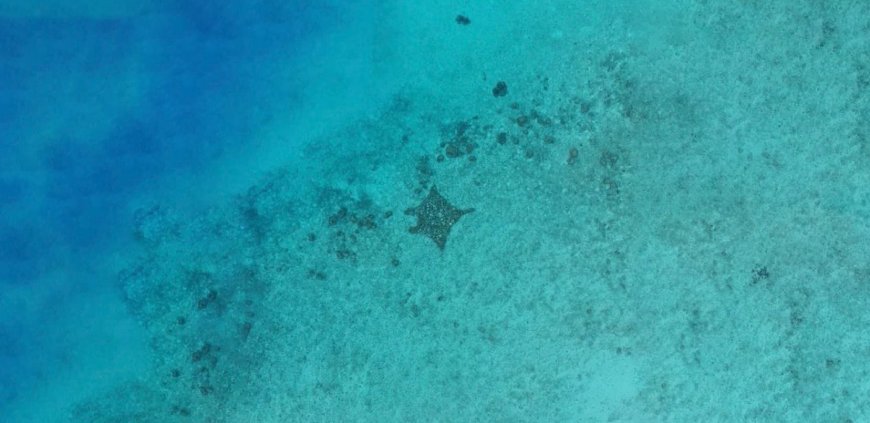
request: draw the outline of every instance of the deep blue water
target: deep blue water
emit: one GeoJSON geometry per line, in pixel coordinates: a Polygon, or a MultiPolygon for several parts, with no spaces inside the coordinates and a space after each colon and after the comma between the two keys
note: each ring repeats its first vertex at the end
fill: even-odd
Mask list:
{"type": "Polygon", "coordinates": [[[338,10],[326,2],[245,0],[228,5],[202,0],[174,1],[136,16],[99,17],[87,16],[0,16],[0,308],[0,408],[30,388],[52,383],[52,374],[59,366],[77,366],[70,354],[95,338],[118,340],[107,348],[124,351],[124,343],[138,334],[119,334],[114,324],[81,314],[96,299],[112,298],[115,288],[113,274],[104,265],[112,250],[131,251],[130,202],[172,190],[171,184],[185,185],[184,174],[208,171],[209,167],[254,146],[250,135],[272,112],[262,106],[279,97],[288,99],[286,107],[292,111],[296,85],[276,83],[281,67],[291,63],[309,40],[342,22],[338,10]]]}

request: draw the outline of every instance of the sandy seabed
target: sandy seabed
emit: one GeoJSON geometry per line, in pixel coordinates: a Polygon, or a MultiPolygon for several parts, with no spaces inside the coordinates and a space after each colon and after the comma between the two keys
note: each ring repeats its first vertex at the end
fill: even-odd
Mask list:
{"type": "Polygon", "coordinates": [[[136,230],[145,252],[119,279],[129,307],[149,332],[156,359],[152,372],[78,406],[72,419],[91,422],[486,421],[862,421],[868,419],[870,261],[870,146],[870,3],[842,1],[717,2],[689,0],[628,6],[626,2],[546,2],[499,8],[487,1],[474,6],[439,0],[428,6],[394,6],[384,18],[373,71],[404,76],[389,104],[307,144],[294,159],[225,204],[193,215],[175,213],[171,203],[141,209],[136,230]],[[420,203],[434,185],[454,207],[476,209],[454,223],[443,251],[428,237],[408,232],[417,220],[404,212],[420,203]],[[508,87],[504,96],[492,93],[500,80],[508,87]],[[467,26],[454,21],[459,13],[470,18],[467,26]]]}

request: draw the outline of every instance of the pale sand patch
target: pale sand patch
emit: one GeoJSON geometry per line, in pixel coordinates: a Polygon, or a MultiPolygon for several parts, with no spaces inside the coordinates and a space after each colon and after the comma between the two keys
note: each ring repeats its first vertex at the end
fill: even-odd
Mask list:
{"type": "MultiPolygon", "coordinates": [[[[430,9],[396,5],[384,33],[399,33],[397,46],[384,47],[383,57],[395,57],[407,80],[392,105],[305,148],[303,162],[290,163],[234,201],[153,238],[149,257],[129,273],[125,285],[133,306],[158,339],[160,361],[150,386],[164,402],[198,418],[225,421],[658,421],[861,418],[869,413],[864,402],[849,400],[867,395],[862,327],[866,324],[868,212],[865,202],[868,157],[855,134],[855,121],[841,118],[866,111],[866,98],[857,90],[854,60],[866,46],[848,42],[864,30],[846,24],[863,8],[830,18],[848,33],[841,38],[804,30],[804,6],[785,5],[669,8],[668,15],[690,27],[661,31],[633,23],[644,15],[605,6],[589,26],[571,26],[583,17],[543,5],[498,11],[437,2],[430,9]],[[427,238],[407,233],[414,221],[400,212],[416,204],[432,183],[455,205],[477,209],[456,224],[443,254],[427,238]],[[436,161],[464,121],[477,144],[472,153],[436,161]],[[496,99],[490,91],[497,80],[507,81],[509,96],[496,99]],[[452,22],[458,12],[472,19],[467,27],[452,22]],[[569,164],[571,147],[580,152],[569,164]]],[[[181,421],[178,409],[163,411],[181,421]]]]}

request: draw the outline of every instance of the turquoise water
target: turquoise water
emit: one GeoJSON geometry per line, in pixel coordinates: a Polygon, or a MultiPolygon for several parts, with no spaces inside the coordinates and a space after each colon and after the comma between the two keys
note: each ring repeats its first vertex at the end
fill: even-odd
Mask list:
{"type": "Polygon", "coordinates": [[[728,2],[703,0],[487,2],[243,1],[227,5],[201,1],[67,3],[47,0],[0,5],[0,422],[186,422],[501,421],[505,422],[870,421],[867,398],[870,255],[870,3],[855,1],[728,2]]]}

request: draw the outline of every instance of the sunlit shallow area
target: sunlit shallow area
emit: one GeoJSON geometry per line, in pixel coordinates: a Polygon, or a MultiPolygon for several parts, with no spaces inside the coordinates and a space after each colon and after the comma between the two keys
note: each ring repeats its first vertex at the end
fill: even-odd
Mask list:
{"type": "Polygon", "coordinates": [[[870,421],[867,352],[870,346],[870,2],[801,0],[757,2],[701,0],[633,1],[309,1],[246,0],[229,4],[193,0],[75,3],[47,0],[0,4],[0,420],[14,422],[501,422],[870,421]]]}

